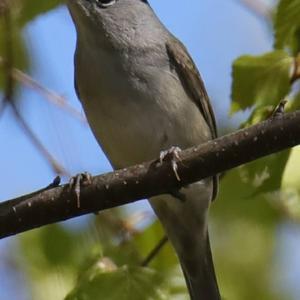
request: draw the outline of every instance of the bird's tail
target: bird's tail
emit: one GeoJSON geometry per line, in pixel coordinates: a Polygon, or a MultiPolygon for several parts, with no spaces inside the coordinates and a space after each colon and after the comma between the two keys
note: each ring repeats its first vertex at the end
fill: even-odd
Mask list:
{"type": "Polygon", "coordinates": [[[195,257],[192,259],[180,259],[183,271],[189,292],[191,300],[220,300],[221,298],[218,287],[212,258],[208,233],[207,232],[206,238],[207,236],[206,242],[204,246],[205,247],[204,251],[205,255],[199,255],[198,258],[197,264],[195,264],[195,257]]]}
{"type": "Polygon", "coordinates": [[[190,294],[191,300],[219,300],[221,299],[217,284],[213,263],[208,233],[208,213],[212,190],[212,181],[209,179],[189,186],[181,190],[185,197],[185,200],[181,201],[169,195],[162,195],[151,198],[151,204],[164,227],[168,237],[176,252],[180,262],[190,294]]]}

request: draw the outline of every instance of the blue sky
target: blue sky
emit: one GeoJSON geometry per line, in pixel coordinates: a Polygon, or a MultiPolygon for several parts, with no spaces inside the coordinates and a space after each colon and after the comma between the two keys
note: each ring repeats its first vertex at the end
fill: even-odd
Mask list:
{"type": "MultiPolygon", "coordinates": [[[[269,27],[258,18],[248,11],[235,0],[190,0],[186,2],[175,0],[152,0],[150,2],[161,19],[171,32],[175,34],[186,45],[200,70],[216,111],[218,122],[222,124],[234,124],[234,120],[229,120],[228,114],[231,78],[231,63],[238,56],[244,54],[258,54],[271,50],[272,42],[269,27]]],[[[47,148],[64,166],[72,175],[85,170],[97,175],[110,170],[110,166],[94,139],[88,127],[66,113],[61,111],[28,89],[22,89],[20,94],[22,101],[24,115],[31,127],[47,148]]],[[[25,28],[24,35],[29,51],[34,59],[30,74],[45,86],[65,96],[73,106],[80,110],[81,108],[75,94],[73,84],[73,55],[75,44],[75,32],[66,8],[63,7],[35,19],[25,28]]],[[[6,110],[0,121],[0,168],[5,171],[0,172],[0,179],[2,183],[0,191],[0,199],[8,199],[40,188],[49,184],[55,175],[38,151],[34,148],[19,126],[14,121],[10,111],[6,110]]],[[[0,241],[0,254],[9,248],[9,243],[13,242],[13,238],[0,241]]],[[[8,279],[7,283],[2,287],[8,298],[13,282],[8,279]]],[[[293,254],[299,247],[299,240],[293,242],[290,248],[293,254]]],[[[0,261],[0,277],[5,270],[0,261]]],[[[299,262],[292,260],[289,265],[299,262]]],[[[139,208],[144,204],[137,204],[139,208]]]]}

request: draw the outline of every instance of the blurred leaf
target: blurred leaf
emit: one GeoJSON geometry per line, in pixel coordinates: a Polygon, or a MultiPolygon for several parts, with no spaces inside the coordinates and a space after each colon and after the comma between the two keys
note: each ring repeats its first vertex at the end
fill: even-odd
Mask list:
{"type": "Polygon", "coordinates": [[[269,105],[267,106],[257,107],[253,109],[252,113],[251,114],[247,120],[242,123],[241,122],[240,128],[244,128],[249,126],[254,125],[267,119],[271,116],[275,108],[275,106],[269,105]]]}
{"type": "Polygon", "coordinates": [[[97,235],[97,240],[101,243],[102,247],[102,251],[103,255],[109,256],[118,265],[131,264],[136,265],[140,263],[141,257],[139,251],[132,242],[132,235],[139,235],[144,233],[137,231],[133,232],[128,232],[125,224],[128,217],[129,216],[125,217],[124,210],[121,208],[117,208],[106,211],[104,211],[98,214],[94,221],[93,229],[97,235]]]}
{"type": "Polygon", "coordinates": [[[229,171],[221,181],[220,189],[218,198],[213,204],[211,210],[212,217],[211,232],[212,248],[217,275],[222,293],[223,299],[238,300],[252,300],[255,294],[255,299],[274,300],[280,300],[285,299],[278,291],[274,294],[274,289],[270,284],[275,278],[271,268],[274,257],[273,252],[276,239],[276,229],[280,215],[278,211],[272,207],[263,194],[252,195],[255,193],[255,187],[244,180],[242,172],[240,168],[229,171]]]}
{"type": "Polygon", "coordinates": [[[141,256],[138,249],[132,244],[131,240],[127,240],[129,241],[120,242],[109,245],[107,243],[103,248],[103,254],[110,257],[112,259],[113,259],[116,264],[121,265],[125,264],[125,263],[129,265],[138,265],[141,260],[141,256]]]}
{"type": "Polygon", "coordinates": [[[262,193],[272,192],[280,189],[283,173],[287,163],[290,153],[290,149],[262,158],[250,163],[243,166],[240,169],[242,173],[243,179],[253,186],[254,188],[253,194],[248,196],[252,196],[257,194],[262,193]]]}
{"type": "Polygon", "coordinates": [[[114,208],[106,211],[103,211],[97,215],[94,221],[94,225],[97,232],[98,237],[104,246],[110,246],[113,244],[115,245],[116,240],[122,241],[126,239],[126,228],[124,228],[124,220],[126,217],[122,208],[114,208]]]}
{"type": "MultiPolygon", "coordinates": [[[[164,236],[165,234],[159,221],[157,221],[147,228],[139,235],[135,236],[133,242],[141,254],[141,258],[145,259],[152,250],[164,236]]],[[[172,271],[175,266],[179,264],[178,259],[173,248],[169,242],[167,242],[151,262],[150,266],[156,269],[161,272],[168,272],[172,271]]]]}
{"type": "Polygon", "coordinates": [[[293,64],[293,60],[286,52],[278,50],[273,52],[268,53],[261,56],[243,56],[237,59],[233,64],[232,104],[231,113],[234,113],[240,110],[243,110],[254,105],[258,106],[269,105],[277,105],[287,94],[290,90],[290,72],[293,64]]]}
{"type": "Polygon", "coordinates": [[[280,0],[275,17],[274,27],[275,31],[275,47],[278,49],[283,49],[288,46],[292,51],[293,54],[297,54],[300,49],[300,2],[299,0],[280,0]]]}
{"type": "Polygon", "coordinates": [[[249,220],[252,222],[257,222],[259,225],[264,224],[273,225],[278,219],[279,213],[275,210],[274,210],[266,200],[264,194],[255,194],[256,188],[247,181],[244,178],[243,172],[241,168],[237,168],[225,174],[221,182],[220,189],[217,200],[213,203],[212,209],[213,215],[223,222],[226,223],[233,219],[241,217],[245,220],[249,220]]]}
{"type": "Polygon", "coordinates": [[[213,240],[213,252],[216,271],[219,279],[220,289],[224,299],[237,300],[243,299],[244,300],[260,299],[269,300],[281,300],[285,299],[278,291],[274,293],[274,287],[270,284],[275,278],[277,274],[273,274],[271,266],[274,262],[274,249],[276,241],[276,227],[266,223],[261,224],[242,215],[234,217],[231,221],[225,222],[221,221],[215,225],[216,229],[213,232],[216,237],[213,240]]]}
{"type": "Polygon", "coordinates": [[[67,268],[74,269],[78,267],[82,257],[86,256],[84,248],[79,246],[84,238],[85,244],[89,244],[89,253],[92,249],[92,243],[88,243],[88,240],[82,236],[81,232],[76,232],[69,230],[60,224],[54,224],[43,227],[37,230],[28,232],[21,237],[20,242],[24,256],[27,264],[30,264],[31,268],[34,269],[41,274],[45,272],[46,269],[59,267],[62,268],[67,268]]]}
{"type": "MultiPolygon", "coordinates": [[[[35,17],[52,9],[63,3],[65,1],[59,0],[40,1],[32,0],[23,0],[21,1],[17,1],[11,5],[10,20],[10,30],[8,30],[7,26],[8,25],[4,23],[4,19],[0,17],[0,57],[5,61],[7,58],[7,34],[11,31],[11,36],[9,37],[11,46],[13,52],[12,54],[13,58],[11,62],[13,67],[23,70],[28,70],[29,65],[30,63],[29,58],[22,34],[22,28],[26,23],[30,21],[35,17]]],[[[3,89],[5,82],[5,77],[4,73],[5,69],[0,64],[0,90],[3,89]]]]}
{"type": "Polygon", "coordinates": [[[21,9],[18,18],[18,23],[22,26],[23,26],[28,22],[35,18],[37,16],[44,13],[48,12],[48,11],[53,9],[65,2],[62,0],[49,0],[45,1],[29,0],[22,0],[21,2],[20,0],[21,9]]]}
{"type": "Polygon", "coordinates": [[[71,288],[75,277],[74,273],[80,263],[85,255],[85,249],[79,234],[68,230],[58,223],[35,230],[27,232],[21,235],[19,239],[20,249],[20,257],[22,266],[26,275],[26,282],[32,293],[31,300],[43,300],[62,299],[71,288]]]}
{"type": "Polygon", "coordinates": [[[295,220],[300,221],[300,171],[299,167],[300,163],[300,145],[291,149],[291,153],[282,177],[282,187],[281,192],[276,195],[273,195],[273,200],[277,196],[276,200],[280,202],[279,205],[283,207],[288,216],[289,217],[295,220]]]}
{"type": "MultiPolygon", "coordinates": [[[[122,243],[117,246],[115,244],[108,248],[105,249],[105,254],[111,258],[119,265],[129,264],[132,265],[140,265],[149,254],[157,245],[161,239],[165,234],[160,223],[156,220],[155,222],[140,232],[133,235],[132,239],[129,240],[122,243]]],[[[184,278],[179,263],[178,259],[172,246],[167,242],[150,262],[149,266],[158,271],[165,284],[166,288],[173,297],[179,296],[182,297],[187,297],[188,294],[184,278]]]]}
{"type": "MultiPolygon", "coordinates": [[[[274,112],[274,111],[278,105],[278,102],[277,105],[270,105],[259,107],[255,107],[250,115],[247,120],[242,123],[241,122],[240,128],[248,127],[249,126],[254,125],[265,120],[266,120],[271,117],[274,112]]],[[[290,112],[292,112],[299,109],[300,107],[300,92],[296,93],[297,89],[295,89],[284,99],[287,100],[287,101],[284,107],[284,111],[285,113],[290,112]]]]}
{"type": "MultiPolygon", "coordinates": [[[[28,53],[22,35],[21,29],[13,22],[11,22],[11,27],[10,31],[11,31],[10,41],[13,53],[12,54],[13,57],[12,66],[23,70],[27,69],[29,65],[28,53]]],[[[1,60],[7,60],[7,50],[8,52],[7,45],[8,47],[7,40],[7,29],[4,24],[3,19],[0,18],[0,56],[1,60]]],[[[6,75],[3,73],[6,71],[2,64],[0,64],[0,91],[4,87],[6,75]]]]}
{"type": "Polygon", "coordinates": [[[291,103],[289,106],[289,110],[292,111],[300,109],[300,91],[295,95],[294,96],[291,100],[293,100],[289,102],[291,103]]]}
{"type": "Polygon", "coordinates": [[[76,287],[65,299],[68,300],[90,300],[102,299],[131,300],[138,299],[136,300],[151,299],[166,299],[166,297],[160,289],[158,288],[161,282],[161,277],[158,272],[145,268],[140,267],[124,266],[120,268],[103,268],[103,262],[100,261],[97,266],[94,267],[92,272],[86,273],[84,277],[82,276],[76,287]]]}
{"type": "Polygon", "coordinates": [[[74,248],[76,245],[76,235],[72,234],[72,232],[66,229],[62,226],[58,224],[52,224],[54,225],[44,227],[40,234],[41,244],[41,250],[44,254],[47,261],[53,266],[60,266],[68,264],[74,265],[75,261],[73,253],[74,253],[74,248]]]}

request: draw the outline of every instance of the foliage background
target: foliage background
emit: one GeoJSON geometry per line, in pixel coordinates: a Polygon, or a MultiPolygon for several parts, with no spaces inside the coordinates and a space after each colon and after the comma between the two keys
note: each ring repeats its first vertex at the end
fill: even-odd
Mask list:
{"type": "MultiPolygon", "coordinates": [[[[0,295],[5,299],[102,299],[187,299],[184,282],[171,247],[167,246],[147,268],[140,268],[141,262],[163,234],[146,201],[126,207],[42,228],[0,241],[0,295]]],[[[297,109],[299,104],[299,85],[290,83],[290,73],[293,57],[299,54],[300,0],[281,0],[277,11],[275,1],[263,1],[258,8],[270,7],[270,15],[263,9],[254,10],[240,0],[190,0],[188,6],[177,0],[167,1],[149,1],[169,29],[185,43],[201,71],[216,111],[221,133],[254,123],[266,117],[284,96],[290,99],[287,109],[297,109]]],[[[298,280],[300,274],[299,179],[299,148],[268,157],[229,172],[222,181],[219,197],[212,207],[211,234],[216,269],[221,291],[225,299],[300,299],[298,280]]],[[[23,70],[44,86],[64,96],[76,110],[81,111],[73,87],[73,54],[75,42],[75,32],[66,8],[57,0],[13,0],[11,18],[13,65],[23,70]]],[[[19,82],[15,86],[11,100],[35,135],[66,171],[66,176],[87,170],[95,175],[110,170],[110,166],[95,141],[87,125],[80,119],[65,111],[66,103],[62,108],[45,101],[45,92],[39,94],[36,87],[32,89],[19,82]]],[[[53,167],[32,141],[14,113],[13,106],[6,103],[0,117],[0,180],[1,184],[0,199],[6,200],[48,185],[56,175],[53,167]]],[[[0,56],[7,59],[7,30],[5,20],[0,18],[0,56]]],[[[2,66],[0,70],[0,86],[3,98],[7,93],[7,74],[2,66]]]]}

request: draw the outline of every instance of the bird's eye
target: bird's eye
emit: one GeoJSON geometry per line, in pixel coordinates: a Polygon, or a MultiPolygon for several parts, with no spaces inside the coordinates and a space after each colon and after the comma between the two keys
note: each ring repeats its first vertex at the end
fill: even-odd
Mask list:
{"type": "Polygon", "coordinates": [[[96,0],[96,3],[102,8],[106,8],[116,3],[117,0],[96,0]]]}

